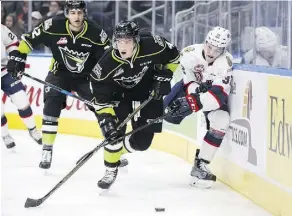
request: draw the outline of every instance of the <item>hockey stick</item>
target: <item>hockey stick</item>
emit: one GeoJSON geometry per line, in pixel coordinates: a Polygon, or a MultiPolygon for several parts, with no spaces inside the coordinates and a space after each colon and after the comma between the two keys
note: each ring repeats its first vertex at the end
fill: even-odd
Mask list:
{"type": "MultiPolygon", "coordinates": [[[[153,98],[153,94],[152,93],[146,101],[145,101],[130,114],[117,128],[117,130],[119,130],[127,124],[133,117],[134,116],[148,104],[153,98]]],[[[91,151],[82,156],[76,163],[77,164],[85,158],[90,154],[92,154],[94,150],[91,151]]]]}
{"type": "MultiPolygon", "coordinates": [[[[97,106],[95,105],[91,102],[79,96],[74,94],[59,87],[47,82],[32,76],[26,73],[24,73],[23,76],[25,76],[33,80],[50,87],[55,90],[61,93],[74,98],[79,100],[90,106],[94,108],[95,107],[97,106]]],[[[114,107],[115,106],[119,105],[117,103],[113,103],[114,107]]]]}
{"type": "Polygon", "coordinates": [[[149,120],[150,121],[146,124],[136,129],[129,132],[123,136],[118,138],[115,140],[111,141],[105,140],[98,145],[98,146],[94,148],[91,154],[89,154],[82,160],[59,182],[44,196],[42,198],[36,199],[27,198],[26,202],[25,203],[25,208],[34,207],[36,207],[40,205],[47,199],[59,188],[80,168],[101,148],[107,145],[112,145],[117,143],[123,140],[124,138],[144,129],[152,124],[161,122],[166,116],[176,111],[176,109],[173,109],[167,113],[155,119],[149,120]]]}

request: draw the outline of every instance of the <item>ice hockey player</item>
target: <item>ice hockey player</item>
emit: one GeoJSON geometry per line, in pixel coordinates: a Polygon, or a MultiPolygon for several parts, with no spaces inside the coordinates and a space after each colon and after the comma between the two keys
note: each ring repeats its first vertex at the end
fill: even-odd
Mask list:
{"type": "Polygon", "coordinates": [[[210,172],[207,166],[212,160],[217,150],[220,146],[228,128],[230,118],[227,104],[228,96],[230,92],[232,75],[232,55],[226,49],[232,39],[229,30],[219,27],[215,27],[208,33],[204,44],[197,44],[189,46],[183,49],[181,53],[180,65],[183,73],[183,80],[177,83],[172,89],[171,93],[165,98],[164,103],[169,108],[176,107],[180,107],[178,111],[168,116],[165,120],[171,123],[178,124],[187,116],[193,113],[202,110],[205,116],[207,124],[207,132],[205,135],[200,149],[197,149],[193,167],[191,173],[192,178],[191,185],[199,187],[208,188],[216,181],[216,176],[210,172]]]}
{"type": "MultiPolygon", "coordinates": [[[[85,19],[86,13],[86,5],[84,1],[66,1],[65,10],[66,17],[58,17],[49,19],[44,21],[31,32],[23,35],[18,49],[11,58],[11,68],[8,69],[14,77],[18,77],[19,73],[18,66],[20,62],[25,62],[26,56],[35,47],[40,44],[44,44],[51,49],[53,56],[48,74],[45,81],[68,91],[74,91],[80,96],[87,100],[92,100],[92,95],[89,83],[89,75],[93,67],[109,45],[109,40],[107,35],[102,29],[91,22],[85,19]]],[[[42,127],[42,133],[43,145],[42,158],[39,167],[48,170],[51,166],[53,150],[53,145],[56,137],[58,125],[58,120],[60,116],[61,110],[65,108],[66,104],[66,96],[50,88],[44,87],[44,103],[42,127]]]]}
{"type": "MultiPolygon", "coordinates": [[[[42,140],[41,135],[37,129],[30,104],[27,96],[25,92],[25,88],[21,81],[17,81],[12,78],[11,74],[7,73],[6,67],[9,55],[11,58],[17,50],[19,43],[16,35],[11,32],[7,27],[1,24],[1,88],[4,93],[8,95],[14,105],[17,107],[19,115],[24,123],[28,129],[30,135],[38,144],[42,144],[42,140]]],[[[8,131],[8,126],[7,119],[4,112],[4,104],[1,99],[1,135],[4,142],[7,148],[10,149],[14,147],[15,145],[14,139],[11,136],[8,131]]],[[[25,66],[25,62],[20,62],[19,65],[24,70],[25,66]]]]}
{"type": "MultiPolygon", "coordinates": [[[[139,33],[139,28],[136,22],[132,21],[121,21],[115,28],[112,40],[113,45],[102,58],[98,61],[91,74],[91,79],[95,103],[101,107],[97,111],[99,124],[105,138],[109,138],[113,139],[125,133],[126,127],[117,132],[117,127],[135,108],[135,104],[143,103],[152,93],[155,97],[141,110],[139,114],[132,119],[132,128],[134,129],[142,125],[146,124],[149,119],[157,118],[163,114],[163,103],[162,96],[166,95],[170,92],[171,88],[170,82],[173,76],[173,73],[178,65],[179,52],[175,46],[162,37],[148,33],[139,33]],[[118,107],[109,107],[112,101],[120,101],[118,107]]],[[[117,177],[121,154],[130,153],[137,151],[144,151],[148,149],[151,143],[155,133],[160,133],[162,129],[162,123],[156,123],[143,130],[125,138],[124,141],[114,145],[107,145],[104,149],[104,162],[106,170],[103,178],[98,183],[98,187],[105,189],[109,189],[117,177]]]]}

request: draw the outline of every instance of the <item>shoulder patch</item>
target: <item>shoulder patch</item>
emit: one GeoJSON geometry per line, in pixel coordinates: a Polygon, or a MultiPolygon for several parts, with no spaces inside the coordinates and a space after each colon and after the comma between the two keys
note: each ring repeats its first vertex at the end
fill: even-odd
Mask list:
{"type": "Polygon", "coordinates": [[[174,45],[167,41],[166,42],[167,46],[168,44],[169,49],[175,48],[174,47],[174,45]]]}
{"type": "Polygon", "coordinates": [[[190,52],[195,50],[195,48],[193,47],[188,47],[184,49],[183,48],[183,52],[190,52]]]}
{"type": "Polygon", "coordinates": [[[94,74],[95,74],[97,79],[100,79],[101,77],[101,73],[102,69],[100,65],[98,64],[100,63],[97,63],[92,70],[94,74]]]}
{"type": "Polygon", "coordinates": [[[108,37],[105,31],[103,29],[100,34],[100,39],[102,43],[106,43],[104,42],[106,41],[108,37]]]}
{"type": "Polygon", "coordinates": [[[230,67],[232,66],[232,61],[229,56],[226,56],[226,58],[227,62],[230,67]]]}
{"type": "Polygon", "coordinates": [[[44,29],[45,31],[49,29],[52,25],[52,18],[49,19],[45,21],[44,22],[44,29]]]}
{"type": "Polygon", "coordinates": [[[156,35],[153,35],[153,37],[156,44],[157,42],[160,46],[164,47],[164,43],[160,36],[156,35]]]}

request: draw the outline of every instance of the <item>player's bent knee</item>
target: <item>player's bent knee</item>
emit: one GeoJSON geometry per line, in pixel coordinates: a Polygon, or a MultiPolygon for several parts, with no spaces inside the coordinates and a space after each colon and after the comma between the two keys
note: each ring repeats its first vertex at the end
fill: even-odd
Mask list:
{"type": "Polygon", "coordinates": [[[219,131],[226,133],[227,130],[230,124],[230,116],[228,112],[221,110],[217,110],[208,114],[208,118],[210,122],[210,128],[212,128],[219,131]]]}
{"type": "Polygon", "coordinates": [[[19,110],[23,110],[27,109],[30,105],[29,101],[25,92],[26,91],[21,90],[9,96],[11,99],[13,103],[17,108],[19,110]]]}

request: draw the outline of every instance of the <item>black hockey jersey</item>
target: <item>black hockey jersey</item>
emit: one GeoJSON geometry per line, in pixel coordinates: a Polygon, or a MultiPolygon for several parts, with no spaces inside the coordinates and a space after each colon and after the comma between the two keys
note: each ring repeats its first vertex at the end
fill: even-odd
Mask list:
{"type": "Polygon", "coordinates": [[[122,99],[115,96],[125,95],[137,101],[146,99],[149,95],[149,93],[152,89],[153,77],[158,70],[154,70],[154,67],[159,68],[167,68],[173,71],[175,70],[178,63],[179,55],[177,48],[162,37],[155,35],[148,34],[140,34],[140,41],[134,54],[131,59],[125,60],[120,57],[118,51],[111,47],[98,62],[92,70],[91,77],[93,92],[97,104],[102,103],[110,103],[111,101],[122,99]]]}
{"type": "Polygon", "coordinates": [[[106,48],[108,48],[110,43],[107,35],[104,30],[88,20],[85,20],[83,28],[81,32],[77,33],[72,32],[69,27],[69,20],[63,17],[57,17],[46,20],[43,22],[29,33],[22,35],[22,40],[19,47],[19,51],[23,53],[29,53],[35,47],[41,43],[50,48],[53,56],[49,70],[58,76],[67,75],[74,73],[85,75],[89,75],[96,62],[103,54],[106,48]]]}

